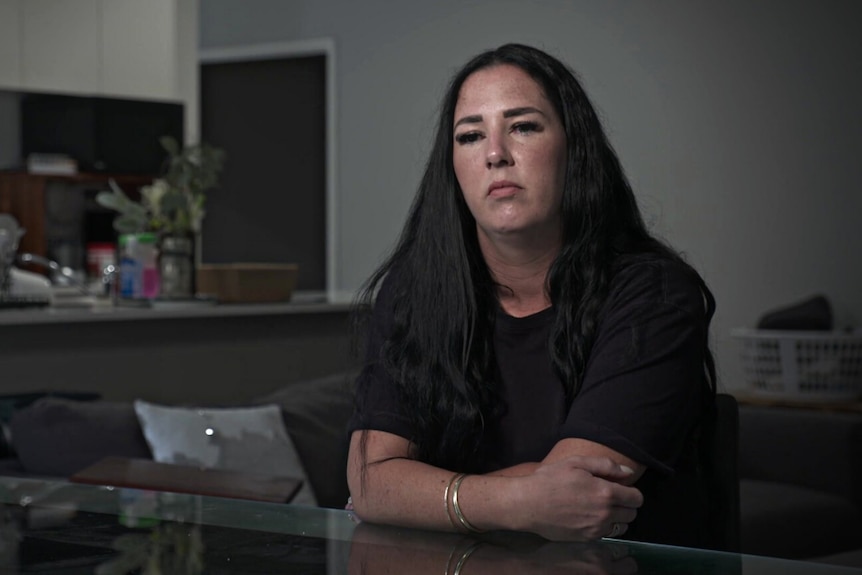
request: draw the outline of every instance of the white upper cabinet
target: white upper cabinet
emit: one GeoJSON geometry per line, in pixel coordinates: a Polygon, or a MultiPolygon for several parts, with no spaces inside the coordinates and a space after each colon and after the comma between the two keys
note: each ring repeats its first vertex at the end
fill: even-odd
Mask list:
{"type": "Polygon", "coordinates": [[[197,97],[197,50],[198,0],[0,0],[0,89],[57,92],[85,95],[98,95],[193,102],[197,97]]]}
{"type": "Polygon", "coordinates": [[[196,142],[198,135],[198,24],[199,0],[0,0],[0,90],[57,92],[70,94],[179,101],[185,104],[187,142],[196,142]]]}
{"type": "Polygon", "coordinates": [[[19,0],[0,0],[0,88],[17,88],[21,82],[20,67],[19,22],[19,0]]]}
{"type": "Polygon", "coordinates": [[[24,0],[17,3],[20,14],[21,88],[25,90],[42,91],[57,91],[90,94],[98,92],[100,81],[99,0],[24,0]]]}
{"type": "Polygon", "coordinates": [[[173,0],[102,0],[101,5],[101,93],[112,96],[145,97],[161,99],[175,99],[179,97],[177,84],[178,50],[177,2],[173,0]]]}

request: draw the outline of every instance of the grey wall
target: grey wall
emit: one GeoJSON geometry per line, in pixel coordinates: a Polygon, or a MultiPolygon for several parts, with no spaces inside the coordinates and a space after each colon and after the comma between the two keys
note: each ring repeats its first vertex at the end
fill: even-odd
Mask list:
{"type": "Polygon", "coordinates": [[[730,328],[753,325],[760,313],[820,291],[832,299],[840,323],[862,322],[862,197],[860,193],[862,134],[862,36],[858,32],[862,4],[853,1],[743,0],[715,3],[668,0],[662,2],[453,0],[431,2],[370,0],[209,0],[201,3],[200,40],[202,48],[332,37],[337,45],[338,153],[338,287],[348,295],[364,280],[394,242],[422,171],[438,99],[451,73],[475,52],[509,41],[529,42],[562,57],[578,71],[602,115],[653,229],[683,251],[713,287],[719,306],[712,330],[725,388],[737,387],[740,375],[730,328]]]}

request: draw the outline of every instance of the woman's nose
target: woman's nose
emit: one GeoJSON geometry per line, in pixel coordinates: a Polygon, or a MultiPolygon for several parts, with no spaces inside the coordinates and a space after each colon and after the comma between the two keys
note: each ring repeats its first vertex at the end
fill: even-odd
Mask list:
{"type": "Polygon", "coordinates": [[[488,141],[488,145],[486,159],[486,165],[488,168],[513,165],[512,158],[509,150],[503,138],[497,137],[491,137],[488,141]]]}

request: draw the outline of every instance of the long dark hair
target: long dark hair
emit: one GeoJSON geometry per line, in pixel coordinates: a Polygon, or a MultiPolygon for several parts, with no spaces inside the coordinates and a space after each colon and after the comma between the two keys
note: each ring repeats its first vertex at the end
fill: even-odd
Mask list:
{"type": "MultiPolygon", "coordinates": [[[[441,467],[471,472],[482,466],[477,451],[487,422],[499,414],[493,336],[498,286],[493,281],[479,247],[475,221],[464,200],[453,168],[453,128],[455,107],[462,84],[473,72],[504,63],[521,68],[539,84],[563,123],[567,140],[567,160],[563,198],[563,245],[548,273],[547,289],[556,314],[549,341],[550,359],[571,401],[578,392],[612,276],[624,265],[638,260],[670,259],[682,262],[679,255],[649,234],[641,216],[632,189],[595,111],[575,74],[563,63],[537,48],[509,43],[474,57],[452,78],[443,101],[433,147],[408,218],[394,251],[366,282],[358,298],[357,310],[370,310],[378,290],[384,284],[392,304],[391,321],[378,356],[367,357],[358,385],[380,366],[395,383],[400,398],[413,423],[416,458],[441,467]],[[383,280],[390,274],[398,278],[390,283],[383,280]]],[[[706,341],[705,373],[714,394],[715,367],[706,341]]],[[[698,274],[691,270],[700,285],[711,317],[715,300],[698,274]]]]}

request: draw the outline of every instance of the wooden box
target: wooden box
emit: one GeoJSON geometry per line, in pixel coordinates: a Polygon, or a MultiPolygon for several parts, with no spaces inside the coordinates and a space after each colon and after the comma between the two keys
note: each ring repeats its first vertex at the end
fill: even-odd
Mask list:
{"type": "Polygon", "coordinates": [[[298,274],[298,264],[250,263],[230,263],[228,264],[200,264],[197,269],[197,292],[201,295],[213,295],[220,303],[248,303],[281,302],[289,301],[296,286],[298,274]]]}

